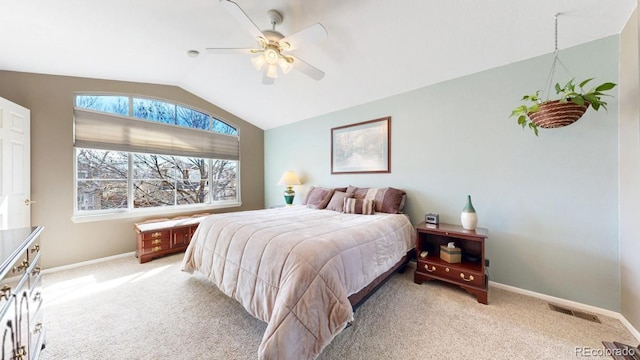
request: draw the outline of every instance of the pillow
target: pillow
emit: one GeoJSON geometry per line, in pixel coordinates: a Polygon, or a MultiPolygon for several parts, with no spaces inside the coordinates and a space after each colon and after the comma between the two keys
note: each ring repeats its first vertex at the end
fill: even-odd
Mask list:
{"type": "Polygon", "coordinates": [[[345,198],[344,201],[344,213],[354,214],[373,215],[374,213],[374,200],[369,199],[365,199],[345,198]]]}
{"type": "Polygon", "coordinates": [[[363,199],[366,195],[369,188],[360,188],[349,185],[347,188],[346,192],[349,193],[353,194],[353,197],[357,199],[363,199]]]}
{"type": "Polygon", "coordinates": [[[342,191],[334,191],[333,195],[332,195],[331,199],[326,207],[327,210],[330,210],[339,212],[343,212],[344,206],[344,199],[347,198],[351,198],[352,196],[353,195],[342,191]]]}
{"type": "Polygon", "coordinates": [[[359,199],[371,199],[375,200],[375,211],[394,214],[396,213],[400,213],[404,206],[406,194],[403,190],[397,189],[391,187],[379,188],[360,188],[349,185],[347,192],[352,193],[354,198],[359,199]]]}
{"type": "Polygon", "coordinates": [[[320,209],[324,209],[327,205],[330,200],[334,190],[320,187],[315,187],[311,186],[308,193],[302,205],[307,205],[307,207],[320,209]]]}
{"type": "Polygon", "coordinates": [[[406,193],[402,190],[389,187],[385,188],[379,189],[378,188],[374,198],[375,200],[375,205],[376,211],[380,212],[389,213],[400,213],[404,206],[406,193]]]}

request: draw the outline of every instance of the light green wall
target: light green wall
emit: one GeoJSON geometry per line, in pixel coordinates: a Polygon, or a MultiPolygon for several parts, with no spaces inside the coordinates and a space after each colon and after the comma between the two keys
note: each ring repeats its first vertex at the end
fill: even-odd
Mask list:
{"type": "Polygon", "coordinates": [[[620,89],[620,117],[619,121],[620,155],[620,262],[621,284],[621,313],[636,329],[640,329],[640,262],[638,256],[640,252],[640,228],[637,223],[640,218],[640,155],[640,93],[639,44],[638,10],[636,9],[624,29],[621,36],[620,89]]]}
{"type": "MultiPolygon", "coordinates": [[[[609,100],[609,112],[591,110],[577,123],[561,129],[542,130],[539,138],[521,129],[509,115],[523,95],[544,88],[552,60],[552,54],[475,74],[289,125],[265,131],[265,197],[267,206],[281,204],[283,187],[276,184],[282,173],[287,169],[296,170],[304,184],[295,188],[298,194],[294,203],[299,203],[309,186],[394,186],[408,191],[407,210],[414,224],[421,221],[427,212],[439,212],[442,222],[457,223],[467,195],[471,195],[481,226],[491,230],[486,251],[490,260],[490,279],[497,282],[617,311],[620,307],[618,228],[618,185],[617,96],[609,100]],[[330,128],[385,116],[392,117],[391,173],[375,175],[330,175],[330,128]]],[[[619,37],[615,36],[561,51],[560,57],[578,80],[593,76],[599,81],[618,81],[619,37]]],[[[568,80],[562,70],[558,69],[563,81],[568,80]]]]}

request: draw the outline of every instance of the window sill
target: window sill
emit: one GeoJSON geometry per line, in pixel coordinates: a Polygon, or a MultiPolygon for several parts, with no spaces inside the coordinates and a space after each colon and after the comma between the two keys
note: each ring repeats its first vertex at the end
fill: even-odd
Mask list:
{"type": "Polygon", "coordinates": [[[238,207],[243,204],[240,202],[226,202],[213,205],[198,205],[186,207],[182,206],[180,207],[145,209],[125,210],[118,212],[114,212],[94,214],[77,214],[71,217],[72,223],[83,223],[121,219],[143,217],[147,216],[168,217],[175,216],[189,212],[205,211],[225,208],[238,207]]]}

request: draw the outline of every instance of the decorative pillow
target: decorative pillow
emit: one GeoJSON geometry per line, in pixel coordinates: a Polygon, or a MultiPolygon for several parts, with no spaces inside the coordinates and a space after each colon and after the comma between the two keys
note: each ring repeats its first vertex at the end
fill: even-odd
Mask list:
{"type": "Polygon", "coordinates": [[[315,187],[311,186],[308,193],[302,205],[307,205],[307,207],[315,208],[320,209],[324,209],[327,205],[331,198],[333,193],[333,189],[324,188],[320,187],[315,187]]]}
{"type": "Polygon", "coordinates": [[[365,199],[345,198],[344,201],[344,212],[347,213],[353,214],[374,215],[374,200],[369,199],[365,199]]]}
{"type": "Polygon", "coordinates": [[[404,206],[406,194],[403,190],[397,189],[391,187],[379,188],[360,188],[349,185],[346,193],[352,193],[354,198],[359,199],[371,199],[375,200],[375,211],[387,213],[400,213],[404,206]]]}
{"type": "Polygon", "coordinates": [[[363,199],[366,195],[369,188],[360,188],[349,185],[347,188],[346,192],[349,193],[353,194],[353,197],[357,199],[363,199]]]}
{"type": "Polygon", "coordinates": [[[375,205],[376,211],[380,212],[389,213],[400,213],[404,205],[406,192],[402,190],[389,187],[385,187],[387,188],[378,189],[374,197],[375,201],[375,205]]]}
{"type": "Polygon", "coordinates": [[[330,210],[339,212],[343,212],[344,208],[344,199],[347,198],[351,198],[352,196],[353,195],[342,191],[334,191],[330,201],[326,207],[327,210],[330,210]]]}

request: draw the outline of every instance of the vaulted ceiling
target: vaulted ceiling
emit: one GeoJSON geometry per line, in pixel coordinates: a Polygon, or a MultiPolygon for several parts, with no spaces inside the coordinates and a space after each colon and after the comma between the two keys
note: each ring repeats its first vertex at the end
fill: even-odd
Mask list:
{"type": "Polygon", "coordinates": [[[0,70],[27,72],[176,85],[264,129],[268,129],[383,98],[458,77],[553,52],[554,48],[554,14],[559,13],[558,47],[562,49],[620,33],[636,5],[636,0],[603,1],[599,0],[399,0],[395,1],[369,0],[234,0],[260,29],[271,29],[266,11],[277,8],[285,20],[275,28],[286,36],[316,23],[322,23],[329,35],[321,41],[298,44],[292,54],[325,72],[325,77],[318,82],[297,71],[278,77],[273,85],[262,85],[262,74],[253,68],[248,54],[210,54],[204,51],[206,47],[255,48],[258,43],[241,24],[216,0],[115,0],[107,1],[65,0],[0,0],[0,70]],[[189,50],[200,51],[199,57],[187,56],[189,50]]]}

